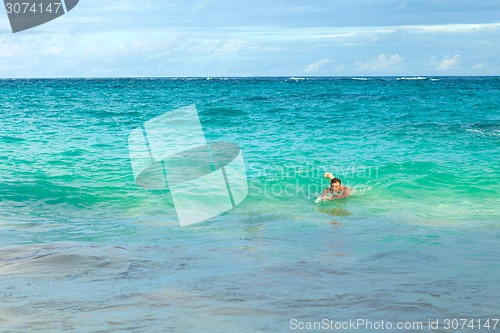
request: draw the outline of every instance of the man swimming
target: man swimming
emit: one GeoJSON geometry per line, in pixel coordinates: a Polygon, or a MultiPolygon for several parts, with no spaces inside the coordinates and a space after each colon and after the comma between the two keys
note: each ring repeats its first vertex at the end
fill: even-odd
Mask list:
{"type": "Polygon", "coordinates": [[[333,176],[330,172],[326,172],[323,176],[330,179],[330,187],[324,190],[321,195],[324,200],[331,200],[344,198],[348,197],[351,193],[350,192],[350,188],[347,187],[343,185],[342,184],[340,179],[333,176]],[[329,194],[332,196],[327,196],[329,194]]]}

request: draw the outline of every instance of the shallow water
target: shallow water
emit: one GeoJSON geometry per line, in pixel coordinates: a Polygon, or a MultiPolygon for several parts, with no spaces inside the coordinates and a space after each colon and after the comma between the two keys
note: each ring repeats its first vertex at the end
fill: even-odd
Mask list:
{"type": "Polygon", "coordinates": [[[496,78],[442,78],[438,80],[423,79],[371,78],[364,80],[341,78],[294,80],[283,78],[212,79],[0,80],[0,106],[4,112],[0,139],[0,324],[4,332],[46,331],[111,332],[201,332],[240,331],[245,332],[290,331],[289,319],[312,321],[327,318],[341,321],[359,318],[390,321],[424,321],[449,318],[498,318],[500,270],[499,181],[500,80],[496,78]],[[127,151],[127,134],[143,122],[174,109],[195,103],[208,141],[231,141],[240,145],[246,164],[250,195],[239,206],[207,222],[180,229],[169,191],[146,191],[135,185],[127,151]],[[327,184],[321,175],[330,170],[355,191],[349,199],[314,204],[315,197],[327,184]]]}

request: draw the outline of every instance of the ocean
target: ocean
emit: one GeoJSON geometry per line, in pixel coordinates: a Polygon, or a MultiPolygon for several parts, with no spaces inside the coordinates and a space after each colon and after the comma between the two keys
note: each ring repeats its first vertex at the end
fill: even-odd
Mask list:
{"type": "Polygon", "coordinates": [[[275,77],[271,78],[176,78],[0,79],[0,108],[2,116],[0,131],[0,326],[2,332],[291,332],[302,331],[371,332],[384,321],[386,331],[395,331],[396,322],[408,324],[400,332],[492,332],[500,313],[500,77],[319,77],[303,78],[275,77]],[[180,228],[170,190],[146,190],[135,183],[128,151],[128,136],[132,130],[151,119],[187,105],[196,105],[207,142],[225,141],[239,144],[245,163],[249,194],[240,205],[203,223],[180,228]],[[322,174],[329,170],[353,191],[349,198],[315,203],[316,196],[329,184],[322,174]],[[450,327],[461,319],[473,320],[474,327],[450,327]],[[351,321],[365,324],[344,329],[337,325],[351,321]],[[432,330],[430,324],[438,322],[439,328],[432,330]]]}

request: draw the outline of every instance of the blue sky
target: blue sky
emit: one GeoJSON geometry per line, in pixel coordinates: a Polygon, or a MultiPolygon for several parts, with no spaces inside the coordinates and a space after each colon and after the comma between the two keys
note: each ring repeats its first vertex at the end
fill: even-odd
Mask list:
{"type": "Polygon", "coordinates": [[[351,76],[386,75],[408,76],[469,75],[500,75],[500,1],[496,0],[302,0],[142,0],[80,0],[79,4],[66,15],[39,27],[13,34],[4,8],[0,8],[0,77],[104,77],[143,76],[284,76],[346,75],[351,76]]]}

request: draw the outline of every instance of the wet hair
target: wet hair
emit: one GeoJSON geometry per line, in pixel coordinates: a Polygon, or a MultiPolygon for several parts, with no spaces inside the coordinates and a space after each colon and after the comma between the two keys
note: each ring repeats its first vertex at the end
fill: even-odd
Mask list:
{"type": "Polygon", "coordinates": [[[338,178],[335,178],[331,179],[331,184],[330,182],[331,186],[333,183],[337,183],[337,181],[340,185],[342,184],[340,179],[338,178]]]}

